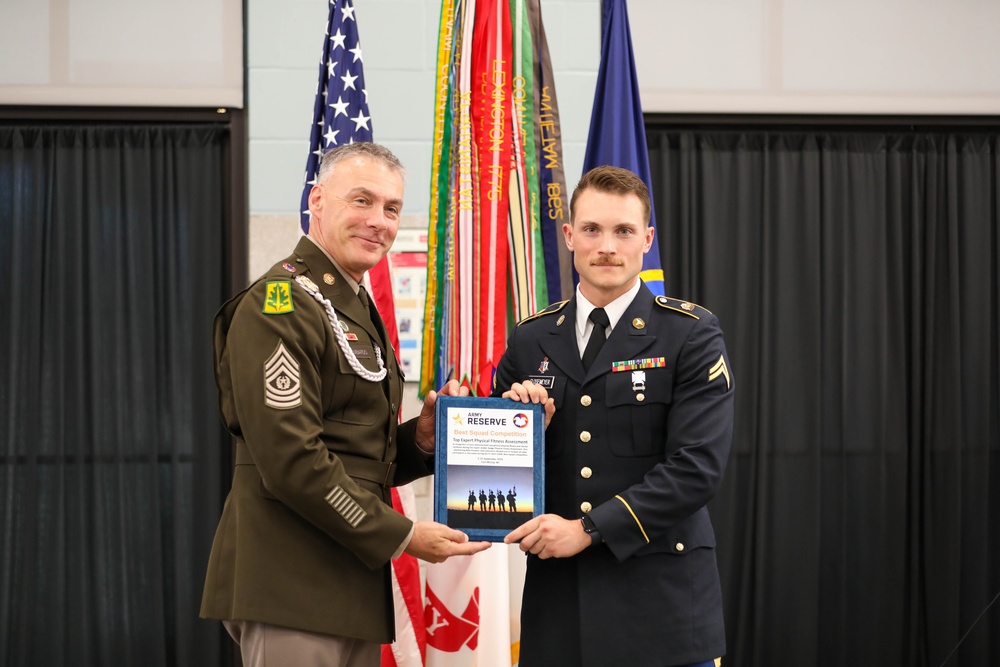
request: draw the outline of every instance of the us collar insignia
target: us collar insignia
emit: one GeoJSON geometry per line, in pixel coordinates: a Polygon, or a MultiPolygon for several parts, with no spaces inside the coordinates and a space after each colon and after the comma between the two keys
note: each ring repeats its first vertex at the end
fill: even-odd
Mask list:
{"type": "Polygon", "coordinates": [[[333,285],[336,280],[335,276],[331,273],[325,273],[323,277],[324,282],[328,285],[333,285]]]}
{"type": "Polygon", "coordinates": [[[653,358],[646,358],[631,360],[617,361],[612,363],[612,372],[621,372],[652,368],[659,368],[666,367],[666,361],[665,357],[657,357],[653,358]]]}

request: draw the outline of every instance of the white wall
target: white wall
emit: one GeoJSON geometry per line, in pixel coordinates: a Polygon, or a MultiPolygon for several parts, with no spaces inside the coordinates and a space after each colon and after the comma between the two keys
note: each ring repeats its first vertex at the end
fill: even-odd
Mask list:
{"type": "Polygon", "coordinates": [[[243,107],[243,9],[241,0],[174,0],[166,2],[135,2],[128,0],[0,0],[0,104],[32,105],[243,107]]]}
{"type": "Polygon", "coordinates": [[[670,112],[866,113],[911,114],[1000,114],[1000,41],[1000,3],[987,0],[665,0],[631,0],[629,7],[644,110],[670,112]]]}

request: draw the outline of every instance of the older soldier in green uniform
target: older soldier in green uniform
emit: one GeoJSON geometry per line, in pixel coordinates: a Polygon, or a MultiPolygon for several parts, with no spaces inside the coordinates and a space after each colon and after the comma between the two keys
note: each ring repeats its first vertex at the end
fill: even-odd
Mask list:
{"type": "MultiPolygon", "coordinates": [[[[397,234],[403,194],[403,168],[394,155],[376,144],[355,143],[326,154],[309,198],[311,228],[290,256],[274,265],[267,274],[223,306],[215,321],[215,367],[223,420],[237,441],[235,473],[211,553],[201,611],[203,617],[221,619],[242,650],[244,666],[378,665],[380,644],[394,641],[390,560],[403,552],[431,562],[482,551],[488,542],[469,543],[465,534],[433,522],[413,522],[391,508],[389,488],[432,472],[435,392],[427,397],[418,417],[398,426],[403,380],[382,322],[362,285],[363,274],[385,256],[397,234]]],[[[460,394],[457,383],[451,382],[440,393],[460,394]]]]}

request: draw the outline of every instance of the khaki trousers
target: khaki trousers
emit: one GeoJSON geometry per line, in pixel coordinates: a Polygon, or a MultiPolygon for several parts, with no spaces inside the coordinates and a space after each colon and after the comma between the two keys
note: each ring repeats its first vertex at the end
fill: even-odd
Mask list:
{"type": "Polygon", "coordinates": [[[381,647],[377,644],[360,640],[314,633],[253,621],[232,620],[223,622],[228,632],[240,647],[244,667],[380,667],[381,647]]]}

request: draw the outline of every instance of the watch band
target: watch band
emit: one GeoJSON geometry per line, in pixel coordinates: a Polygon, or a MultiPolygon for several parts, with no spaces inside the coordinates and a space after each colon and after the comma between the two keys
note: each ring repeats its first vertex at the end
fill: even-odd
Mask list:
{"type": "Polygon", "coordinates": [[[584,514],[580,519],[584,532],[590,536],[592,541],[592,545],[599,544],[602,540],[600,533],[589,514],[584,514]]]}

